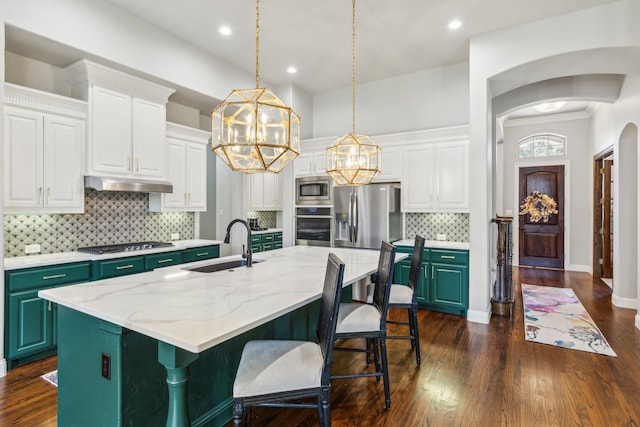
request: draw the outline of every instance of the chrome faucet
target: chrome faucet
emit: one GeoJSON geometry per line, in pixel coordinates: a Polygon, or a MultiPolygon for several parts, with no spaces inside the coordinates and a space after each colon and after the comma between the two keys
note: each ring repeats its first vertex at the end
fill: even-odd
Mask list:
{"type": "Polygon", "coordinates": [[[232,227],[235,223],[240,223],[244,225],[247,231],[247,240],[246,253],[245,251],[245,247],[243,244],[242,257],[247,259],[247,267],[252,267],[252,261],[251,238],[251,230],[247,222],[242,219],[236,218],[229,223],[226,230],[226,234],[224,239],[224,243],[228,244],[230,241],[230,231],[232,227]]]}

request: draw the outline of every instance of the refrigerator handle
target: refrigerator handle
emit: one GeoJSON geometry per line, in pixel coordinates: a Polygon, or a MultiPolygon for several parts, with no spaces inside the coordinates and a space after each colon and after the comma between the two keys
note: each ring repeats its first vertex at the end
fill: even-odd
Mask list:
{"type": "Polygon", "coordinates": [[[358,238],[359,215],[359,204],[357,192],[353,194],[354,198],[354,221],[353,219],[354,225],[354,238],[353,242],[357,244],[358,238]]]}
{"type": "Polygon", "coordinates": [[[353,243],[353,202],[354,204],[353,197],[353,193],[349,193],[349,206],[348,221],[349,241],[353,243]]]}

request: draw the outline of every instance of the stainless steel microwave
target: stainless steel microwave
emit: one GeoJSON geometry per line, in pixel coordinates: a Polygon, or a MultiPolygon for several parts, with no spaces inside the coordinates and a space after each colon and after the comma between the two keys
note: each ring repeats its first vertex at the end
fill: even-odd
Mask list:
{"type": "Polygon", "coordinates": [[[296,205],[332,205],[332,182],[330,176],[319,176],[317,177],[302,177],[296,179],[296,205]]]}

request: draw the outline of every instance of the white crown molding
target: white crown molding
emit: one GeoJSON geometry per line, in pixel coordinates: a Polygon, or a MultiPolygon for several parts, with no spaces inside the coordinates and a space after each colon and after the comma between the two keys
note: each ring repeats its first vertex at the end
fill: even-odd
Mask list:
{"type": "Polygon", "coordinates": [[[87,103],[83,101],[25,87],[9,83],[5,83],[4,100],[5,106],[9,106],[25,108],[32,110],[67,116],[85,120],[87,116],[87,103]]]}
{"type": "MultiPolygon", "coordinates": [[[[465,140],[469,139],[469,125],[461,125],[459,126],[445,127],[406,132],[370,136],[381,148],[417,144],[445,142],[465,140]]],[[[330,136],[303,140],[302,139],[301,144],[303,148],[307,148],[314,151],[325,148],[337,140],[339,136],[330,136]]]]}
{"type": "Polygon", "coordinates": [[[198,143],[207,144],[211,137],[211,133],[203,130],[182,125],[171,122],[166,122],[166,136],[190,141],[198,143]]]}
{"type": "Polygon", "coordinates": [[[131,95],[161,104],[166,104],[170,95],[174,93],[175,89],[170,88],[124,73],[104,66],[85,59],[83,59],[65,68],[72,87],[78,88],[82,91],[93,85],[124,92],[131,95]]]}

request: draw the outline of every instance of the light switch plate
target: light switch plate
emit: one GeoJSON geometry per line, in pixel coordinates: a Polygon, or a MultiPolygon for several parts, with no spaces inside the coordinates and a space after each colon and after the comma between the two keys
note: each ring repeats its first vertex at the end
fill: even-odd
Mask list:
{"type": "Polygon", "coordinates": [[[41,251],[41,249],[40,244],[32,244],[30,245],[25,245],[25,249],[24,249],[26,254],[40,253],[41,251]]]}
{"type": "Polygon", "coordinates": [[[446,241],[446,234],[437,234],[436,237],[437,240],[440,241],[446,241]]]}
{"type": "Polygon", "coordinates": [[[178,240],[180,237],[179,233],[172,233],[171,236],[171,240],[178,240]]]}

